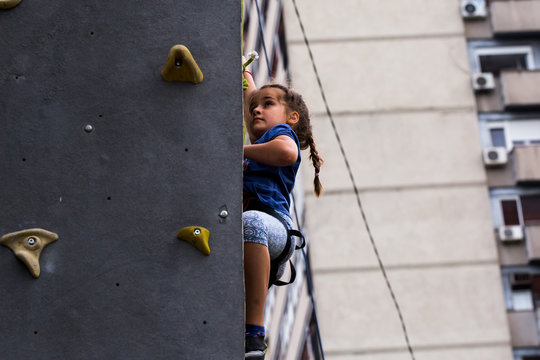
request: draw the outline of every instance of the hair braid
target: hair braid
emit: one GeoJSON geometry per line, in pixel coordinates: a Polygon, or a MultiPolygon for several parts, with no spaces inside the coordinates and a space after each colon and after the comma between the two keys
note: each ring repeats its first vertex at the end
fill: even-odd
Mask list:
{"type": "Polygon", "coordinates": [[[314,193],[318,198],[321,194],[323,189],[322,184],[319,178],[320,168],[324,162],[322,158],[320,157],[318,152],[315,146],[315,143],[311,134],[310,134],[307,140],[310,150],[310,154],[309,156],[312,162],[313,166],[315,170],[315,174],[313,183],[314,185],[314,193]]]}

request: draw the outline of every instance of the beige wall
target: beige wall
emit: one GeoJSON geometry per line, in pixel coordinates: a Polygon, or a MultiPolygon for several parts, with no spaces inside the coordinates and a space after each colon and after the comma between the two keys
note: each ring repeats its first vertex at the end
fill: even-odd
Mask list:
{"type": "MultiPolygon", "coordinates": [[[[366,0],[343,0],[338,3],[328,0],[297,0],[331,109],[355,178],[371,229],[403,313],[416,359],[510,359],[512,355],[483,163],[463,25],[457,1],[394,0],[381,2],[366,0]]],[[[327,192],[320,200],[311,195],[312,168],[304,161],[307,221],[318,311],[326,357],[332,360],[370,359],[383,360],[410,360],[397,314],[370,244],[338,146],[324,108],[291,2],[284,0],[291,76],[295,88],[307,98],[312,112],[317,145],[326,163],[320,175],[327,192]]]]}
{"type": "MultiPolygon", "coordinates": [[[[513,358],[512,353],[506,345],[493,345],[491,346],[484,346],[456,349],[443,349],[421,350],[415,351],[415,358],[418,360],[469,360],[510,360],[513,358]]],[[[410,360],[411,356],[407,353],[377,353],[346,355],[332,355],[324,357],[328,360],[410,360]]]]}

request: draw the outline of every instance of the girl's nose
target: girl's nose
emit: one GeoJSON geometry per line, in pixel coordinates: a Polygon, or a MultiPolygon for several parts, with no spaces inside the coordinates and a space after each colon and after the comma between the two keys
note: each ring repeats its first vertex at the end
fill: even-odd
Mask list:
{"type": "Polygon", "coordinates": [[[252,113],[255,114],[260,114],[261,112],[261,106],[259,105],[253,109],[252,113]]]}

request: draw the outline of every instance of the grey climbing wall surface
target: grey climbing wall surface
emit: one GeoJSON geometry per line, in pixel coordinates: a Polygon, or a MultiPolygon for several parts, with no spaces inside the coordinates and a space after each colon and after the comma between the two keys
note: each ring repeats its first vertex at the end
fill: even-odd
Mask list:
{"type": "Polygon", "coordinates": [[[40,256],[41,275],[36,279],[8,247],[0,246],[0,348],[4,359],[242,359],[244,318],[241,227],[242,148],[240,50],[241,1],[189,0],[41,1],[23,0],[17,7],[0,11],[0,235],[31,228],[41,228],[58,234],[58,240],[46,246],[40,256]],[[185,44],[205,76],[201,84],[163,81],[160,74],[172,45],[185,44]],[[195,225],[209,229],[211,254],[207,256],[175,236],[181,228],[195,225]],[[229,215],[224,218],[219,216],[224,209],[229,215]]]}

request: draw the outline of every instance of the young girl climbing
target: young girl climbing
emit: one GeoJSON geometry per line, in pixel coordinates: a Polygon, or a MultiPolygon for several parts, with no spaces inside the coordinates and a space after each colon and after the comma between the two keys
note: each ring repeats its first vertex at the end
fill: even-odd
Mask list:
{"type": "Polygon", "coordinates": [[[292,229],[293,225],[290,213],[290,194],[294,186],[296,174],[300,165],[300,150],[309,149],[312,163],[315,169],[314,192],[318,197],[322,190],[319,173],[323,161],[317,152],[313,138],[308,109],[301,95],[283,86],[275,84],[263,86],[260,90],[256,89],[251,73],[244,71],[248,86],[244,93],[244,121],[251,145],[244,145],[244,211],[243,216],[244,238],[244,263],[246,302],[246,320],[245,359],[264,359],[266,351],[264,320],[264,311],[270,278],[271,261],[279,261],[276,277],[281,277],[287,261],[296,247],[291,246],[286,250],[289,234],[288,229],[292,229]]]}

